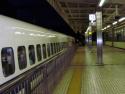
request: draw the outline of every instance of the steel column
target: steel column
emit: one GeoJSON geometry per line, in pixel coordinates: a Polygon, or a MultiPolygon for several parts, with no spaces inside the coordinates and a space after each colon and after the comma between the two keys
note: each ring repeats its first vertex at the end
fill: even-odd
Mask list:
{"type": "Polygon", "coordinates": [[[102,32],[101,28],[102,30],[102,12],[96,12],[96,18],[97,32],[97,64],[102,65],[103,65],[103,43],[102,32]]]}
{"type": "Polygon", "coordinates": [[[112,25],[111,29],[112,27],[112,48],[114,45],[114,26],[112,25]]]}

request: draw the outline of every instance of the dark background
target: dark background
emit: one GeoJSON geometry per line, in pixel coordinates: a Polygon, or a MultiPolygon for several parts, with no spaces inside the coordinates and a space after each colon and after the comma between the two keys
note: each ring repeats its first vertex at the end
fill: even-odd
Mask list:
{"type": "Polygon", "coordinates": [[[69,27],[69,26],[51,6],[46,0],[0,0],[0,14],[15,18],[20,20],[24,21],[37,25],[50,29],[54,30],[58,32],[59,32],[75,37],[77,37],[75,33],[72,31],[74,30],[69,27]]]}

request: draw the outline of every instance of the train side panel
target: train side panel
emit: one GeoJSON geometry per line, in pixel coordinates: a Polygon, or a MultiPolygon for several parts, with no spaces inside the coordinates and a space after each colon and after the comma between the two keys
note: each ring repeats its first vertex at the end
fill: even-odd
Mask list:
{"type": "MultiPolygon", "coordinates": [[[[43,60],[43,54],[42,56],[42,60],[38,62],[37,57],[35,56],[36,60],[36,63],[34,65],[30,65],[29,56],[29,45],[33,45],[35,50],[35,54],[36,56],[36,45],[38,45],[38,44],[42,47],[43,44],[47,45],[49,43],[53,43],[66,42],[70,41],[68,40],[68,36],[59,33],[53,32],[50,31],[52,30],[49,30],[36,26],[23,22],[12,19],[7,17],[1,16],[0,17],[0,29],[1,27],[0,34],[0,49],[1,53],[3,53],[9,51],[12,48],[14,56],[15,69],[13,74],[9,76],[5,77],[5,75],[3,75],[2,64],[2,57],[0,53],[1,60],[0,58],[0,84],[2,84],[8,81],[21,74],[38,65],[46,60],[51,57],[44,58],[43,60]],[[26,54],[27,67],[23,69],[20,69],[19,67],[18,54],[18,48],[20,47],[25,48],[26,54]],[[6,50],[7,47],[9,50],[6,50]]],[[[41,50],[42,54],[44,53],[41,50]]],[[[53,56],[52,54],[51,58],[53,56]]]]}

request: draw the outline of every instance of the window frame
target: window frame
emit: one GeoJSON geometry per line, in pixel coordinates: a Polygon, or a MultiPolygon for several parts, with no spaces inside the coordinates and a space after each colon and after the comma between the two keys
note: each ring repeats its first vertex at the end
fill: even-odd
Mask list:
{"type": "Polygon", "coordinates": [[[17,48],[17,53],[18,55],[19,49],[21,47],[23,47],[25,51],[24,50],[25,54],[25,57],[24,55],[25,59],[25,64],[24,62],[25,66],[21,67],[23,66],[19,66],[21,65],[19,61],[19,55],[16,56],[18,57],[18,61],[19,69],[22,70],[26,68],[27,68],[27,57],[26,50],[25,46],[19,46],[17,48]]]}
{"type": "Polygon", "coordinates": [[[42,60],[42,49],[41,49],[41,45],[39,44],[36,45],[36,54],[37,54],[37,59],[39,63],[42,60]],[[38,47],[39,46],[39,48],[38,47]],[[39,49],[40,48],[40,50],[39,49]],[[38,51],[39,50],[39,51],[38,51]],[[40,51],[40,52],[39,51],[40,51]],[[39,54],[40,53],[40,54],[39,54]]]}
{"type": "MultiPolygon", "coordinates": [[[[33,45],[29,45],[28,48],[29,61],[30,65],[34,65],[36,62],[36,57],[35,50],[35,46],[33,45]],[[33,47],[33,51],[30,53],[30,48],[29,47],[33,46],[32,47],[33,47]],[[32,60],[32,64],[30,59],[30,57],[32,60]],[[31,58],[31,56],[32,56],[32,57],[31,58]]],[[[31,49],[32,49],[32,48],[31,48],[31,49]]]]}
{"type": "Polygon", "coordinates": [[[51,50],[50,43],[47,44],[47,49],[48,57],[52,56],[51,55],[51,50]]]}
{"type": "Polygon", "coordinates": [[[42,44],[42,49],[43,55],[43,59],[46,59],[47,57],[47,55],[46,44],[42,44]]]}
{"type": "Polygon", "coordinates": [[[53,43],[51,43],[51,55],[55,54],[54,53],[53,47],[53,43]]]}
{"type": "Polygon", "coordinates": [[[1,65],[2,65],[2,72],[3,72],[4,77],[7,77],[15,73],[15,70],[16,68],[15,68],[16,66],[15,66],[15,56],[14,56],[14,51],[12,47],[4,47],[1,49],[1,65]],[[7,52],[7,49],[11,49],[12,52],[11,54],[12,55],[12,58],[8,58],[8,56],[10,56],[10,54],[7,52]],[[12,59],[12,61],[11,62],[14,62],[10,64],[9,64],[7,59],[12,59]],[[3,59],[7,61],[4,61],[4,65],[3,65],[3,59]],[[3,53],[5,56],[3,56],[3,53]],[[8,53],[9,55],[7,55],[8,53]],[[5,62],[7,62],[5,63],[5,62]],[[5,64],[7,64],[5,65],[5,64]],[[4,49],[5,49],[5,50],[4,49]],[[4,51],[4,52],[3,52],[4,51]],[[7,63],[8,63],[8,64],[7,63]],[[6,68],[5,67],[6,67],[6,68]],[[10,72],[10,73],[9,72],[10,72]]]}

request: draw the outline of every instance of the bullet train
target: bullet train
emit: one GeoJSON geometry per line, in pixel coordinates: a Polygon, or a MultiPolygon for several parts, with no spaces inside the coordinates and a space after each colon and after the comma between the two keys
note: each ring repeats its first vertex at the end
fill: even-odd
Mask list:
{"type": "Polygon", "coordinates": [[[74,41],[73,37],[72,37],[59,33],[37,26],[30,24],[25,22],[19,21],[15,19],[1,15],[0,16],[0,51],[1,49],[0,58],[0,85],[1,85],[10,80],[13,79],[19,75],[20,75],[25,72],[44,62],[55,55],[67,49],[68,46],[72,46],[72,41],[74,41]]]}

